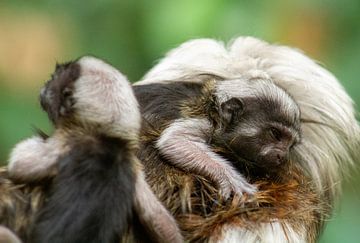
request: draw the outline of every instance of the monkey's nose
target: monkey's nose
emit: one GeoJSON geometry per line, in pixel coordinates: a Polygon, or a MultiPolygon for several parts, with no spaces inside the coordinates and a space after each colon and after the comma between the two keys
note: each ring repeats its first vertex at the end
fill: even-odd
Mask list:
{"type": "Polygon", "coordinates": [[[279,151],[276,155],[276,157],[275,161],[276,165],[280,165],[286,163],[288,161],[288,157],[286,153],[280,152],[279,151]]]}
{"type": "Polygon", "coordinates": [[[279,165],[283,163],[284,162],[284,158],[279,154],[276,155],[277,159],[275,161],[276,165],[279,165]]]}

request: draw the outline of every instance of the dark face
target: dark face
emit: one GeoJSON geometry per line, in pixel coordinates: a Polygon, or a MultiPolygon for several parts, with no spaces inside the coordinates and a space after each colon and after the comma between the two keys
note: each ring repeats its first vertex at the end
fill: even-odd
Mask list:
{"type": "Polygon", "coordinates": [[[281,105],[277,104],[268,100],[261,100],[253,98],[238,101],[239,105],[234,105],[236,101],[231,101],[229,107],[225,102],[222,106],[223,117],[226,117],[223,128],[218,131],[214,139],[215,143],[219,143],[226,147],[232,155],[231,161],[238,161],[240,165],[245,163],[248,169],[252,167],[261,168],[267,172],[277,171],[283,166],[288,164],[290,152],[292,148],[300,139],[300,115],[299,110],[295,103],[289,111],[284,111],[281,105]]]}
{"type": "Polygon", "coordinates": [[[69,114],[72,101],[71,99],[72,91],[73,84],[80,75],[80,66],[74,62],[64,64],[60,65],[56,65],[56,69],[51,78],[44,86],[41,91],[40,98],[40,103],[42,107],[47,113],[51,121],[56,125],[58,123],[60,116],[65,116],[69,114]]]}

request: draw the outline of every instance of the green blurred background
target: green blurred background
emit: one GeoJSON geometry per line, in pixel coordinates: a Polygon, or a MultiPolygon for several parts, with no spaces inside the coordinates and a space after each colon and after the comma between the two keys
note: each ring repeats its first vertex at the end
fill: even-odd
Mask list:
{"type": "MultiPolygon", "coordinates": [[[[302,49],[309,55],[322,63],[339,78],[356,103],[360,104],[360,0],[289,1],[285,0],[259,1],[185,0],[181,1],[159,0],[120,0],[56,0],[40,1],[0,0],[0,161],[6,161],[11,147],[20,140],[33,135],[33,125],[50,133],[51,129],[44,113],[40,109],[38,102],[39,89],[53,71],[55,62],[61,62],[73,59],[85,54],[92,54],[108,61],[118,68],[133,81],[139,80],[161,57],[166,51],[191,38],[210,37],[226,41],[240,35],[251,35],[272,42],[290,45],[302,49]]],[[[321,242],[360,242],[360,175],[355,171],[345,185],[345,192],[340,205],[324,231],[321,242]]]]}

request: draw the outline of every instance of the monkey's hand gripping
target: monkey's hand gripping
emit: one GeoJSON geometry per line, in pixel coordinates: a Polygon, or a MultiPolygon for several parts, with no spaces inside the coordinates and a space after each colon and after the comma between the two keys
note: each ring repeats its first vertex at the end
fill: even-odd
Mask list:
{"type": "Polygon", "coordinates": [[[223,158],[211,150],[206,140],[206,134],[209,134],[210,123],[204,119],[189,118],[187,119],[178,119],[165,129],[157,142],[157,146],[159,149],[161,154],[172,164],[186,171],[193,172],[206,177],[217,184],[219,188],[219,192],[224,199],[228,199],[232,193],[239,195],[246,193],[251,195],[255,193],[257,190],[256,186],[247,182],[246,178],[237,172],[226,159],[223,158]]]}

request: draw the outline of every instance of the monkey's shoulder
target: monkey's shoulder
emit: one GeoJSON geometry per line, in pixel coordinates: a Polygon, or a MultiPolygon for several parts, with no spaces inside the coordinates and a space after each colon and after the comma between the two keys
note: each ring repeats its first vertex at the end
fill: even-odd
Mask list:
{"type": "Polygon", "coordinates": [[[195,100],[202,96],[204,85],[200,83],[184,82],[171,82],[169,83],[160,83],[144,85],[135,85],[134,88],[135,95],[140,105],[141,115],[149,122],[160,125],[163,125],[170,121],[172,121],[182,117],[183,110],[188,110],[187,106],[193,104],[195,100]]]}
{"type": "Polygon", "coordinates": [[[38,239],[47,239],[43,242],[60,242],[59,239],[63,242],[71,242],[100,242],[106,239],[106,242],[114,242],[118,240],[119,236],[125,232],[128,226],[127,220],[132,216],[132,209],[135,180],[134,170],[132,167],[133,162],[124,140],[106,137],[85,136],[83,139],[77,139],[76,143],[70,151],[64,156],[60,157],[58,161],[59,169],[57,176],[54,179],[50,195],[45,206],[40,212],[37,223],[37,228],[33,236],[34,242],[39,242],[38,239]],[[77,219],[76,224],[72,224],[75,217],[77,219]],[[103,232],[100,237],[97,232],[103,232]],[[101,222],[101,224],[97,224],[93,222],[101,222]],[[62,232],[68,233],[62,236],[62,232]],[[120,197],[121,203],[118,202],[120,197]],[[58,222],[62,222],[61,226],[58,222]]]}

